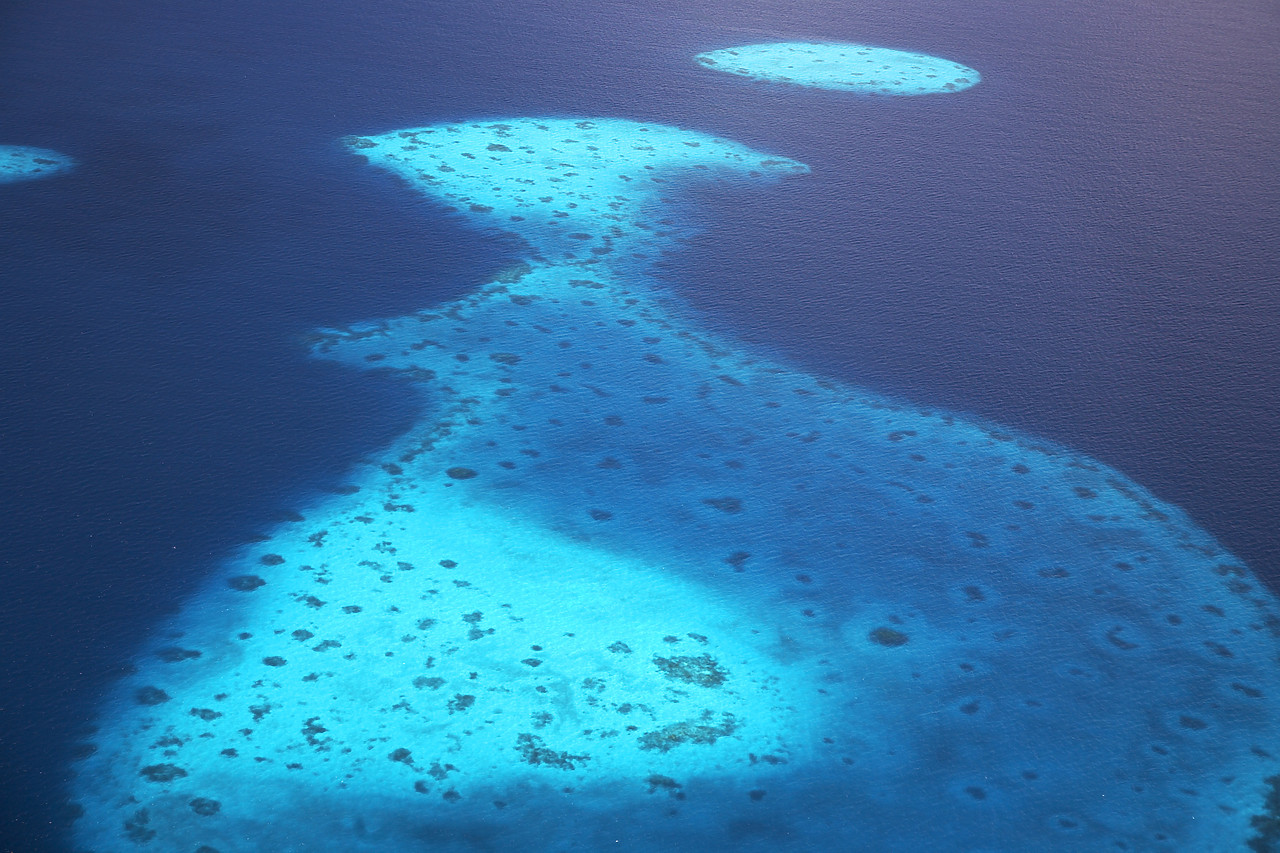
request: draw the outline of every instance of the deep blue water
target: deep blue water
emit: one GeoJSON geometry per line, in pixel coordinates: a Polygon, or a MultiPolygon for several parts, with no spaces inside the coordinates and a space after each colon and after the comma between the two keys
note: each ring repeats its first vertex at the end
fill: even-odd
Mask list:
{"type": "Polygon", "coordinates": [[[503,264],[505,249],[430,210],[338,149],[339,136],[480,115],[591,114],[638,118],[706,130],[810,164],[817,179],[771,188],[767,208],[705,189],[696,194],[704,232],[668,263],[672,281],[723,328],[825,375],[1019,427],[1100,458],[1185,510],[1274,585],[1280,587],[1280,348],[1278,271],[1280,118],[1272,105],[1280,69],[1274,50],[1280,18],[1262,1],[1209,10],[1187,3],[1119,9],[1110,4],[882,3],[849,6],[635,4],[311,3],[287,8],[237,2],[202,9],[155,2],[10,3],[0,17],[0,143],[41,145],[75,156],[82,166],[65,177],[4,187],[0,466],[5,506],[0,701],[1,850],[53,850],[68,753],[127,654],[225,552],[396,434],[417,410],[408,388],[305,358],[304,335],[315,326],[405,313],[460,292],[503,264]],[[757,88],[695,67],[693,54],[746,40],[836,38],[926,51],[980,68],[985,82],[961,98],[864,102],[832,93],[757,88]]]}

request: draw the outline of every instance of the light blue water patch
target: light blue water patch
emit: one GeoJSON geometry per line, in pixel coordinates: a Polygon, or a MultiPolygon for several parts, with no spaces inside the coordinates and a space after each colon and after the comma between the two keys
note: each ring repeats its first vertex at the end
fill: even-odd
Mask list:
{"type": "Polygon", "coordinates": [[[1275,599],[1203,531],[1114,470],[1072,452],[937,411],[924,411],[779,364],[720,337],[646,271],[680,234],[678,185],[691,179],[750,182],[807,178],[803,165],[698,133],[620,120],[509,119],[347,139],[351,149],[486,228],[510,229],[529,245],[528,259],[462,298],[402,317],[316,333],[316,355],[401,376],[428,395],[430,414],[394,446],[241,556],[159,633],[107,708],[93,755],[79,765],[77,840],[85,850],[348,851],[485,850],[1221,851],[1242,849],[1276,768],[1279,622],[1275,599]]]}
{"type": "Polygon", "coordinates": [[[46,177],[68,170],[74,165],[73,159],[67,156],[51,150],[24,146],[0,145],[0,183],[14,182],[46,177]]]}
{"type": "Polygon", "coordinates": [[[733,171],[747,178],[807,174],[807,166],[786,158],[761,155],[737,143],[694,132],[615,119],[511,119],[499,121],[420,128],[372,137],[348,137],[347,147],[378,165],[394,172],[452,208],[474,216],[476,222],[515,232],[531,246],[536,260],[562,261],[648,254],[669,245],[678,225],[662,207],[673,202],[663,194],[673,173],[704,174],[733,171]]]}
{"type": "Polygon", "coordinates": [[[982,80],[979,72],[955,62],[928,55],[858,44],[783,42],[739,46],[699,54],[695,60],[705,67],[755,80],[876,95],[904,96],[954,92],[969,88],[982,80]]]}

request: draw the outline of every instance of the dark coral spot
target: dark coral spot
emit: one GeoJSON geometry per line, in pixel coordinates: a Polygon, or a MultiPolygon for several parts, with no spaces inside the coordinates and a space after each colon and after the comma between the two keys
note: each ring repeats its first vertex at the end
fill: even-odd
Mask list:
{"type": "Polygon", "coordinates": [[[227,581],[228,586],[234,590],[246,592],[255,590],[265,585],[266,582],[261,578],[255,575],[240,575],[229,578],[227,581]]]}
{"type": "Polygon", "coordinates": [[[741,500],[735,497],[723,497],[721,498],[709,498],[702,501],[705,504],[713,508],[729,514],[736,514],[742,512],[743,508],[741,500]]]}
{"type": "Polygon", "coordinates": [[[888,647],[899,647],[908,643],[909,637],[905,633],[889,627],[882,626],[876,628],[870,632],[868,636],[871,641],[877,644],[888,647]]]}
{"type": "Polygon", "coordinates": [[[684,786],[672,777],[659,774],[652,774],[645,779],[645,783],[649,785],[648,793],[652,794],[660,788],[673,792],[684,786]]]}
{"type": "Polygon", "coordinates": [[[260,561],[263,565],[270,566],[275,566],[283,564],[285,560],[283,556],[272,553],[263,555],[260,559],[260,561]]]}
{"type": "Polygon", "coordinates": [[[197,797],[189,802],[190,807],[197,815],[206,816],[211,816],[216,814],[220,811],[221,805],[219,801],[201,797],[197,797]]]}
{"type": "Polygon", "coordinates": [[[169,701],[170,697],[165,691],[153,686],[147,686],[138,690],[135,695],[136,702],[141,705],[154,706],[169,701]]]}
{"type": "Polygon", "coordinates": [[[148,827],[149,819],[148,809],[138,809],[131,817],[124,821],[123,825],[125,832],[125,836],[136,844],[144,844],[155,838],[158,832],[148,827]]]}
{"type": "Polygon", "coordinates": [[[1220,657],[1226,658],[1230,658],[1234,657],[1233,652],[1226,646],[1214,641],[1204,641],[1204,645],[1220,657]]]}
{"type": "Polygon", "coordinates": [[[446,475],[452,479],[459,480],[465,480],[473,478],[477,476],[477,472],[473,469],[459,466],[457,467],[452,467],[446,470],[446,475]]]}
{"type": "Polygon", "coordinates": [[[1109,643],[1122,650],[1131,650],[1138,648],[1138,644],[1126,640],[1120,635],[1125,631],[1125,626],[1117,625],[1110,628],[1105,634],[1105,638],[1109,643]]]}
{"type": "Polygon", "coordinates": [[[171,764],[157,764],[144,767],[139,771],[139,775],[151,782],[162,783],[170,782],[188,775],[186,770],[171,764]]]}
{"type": "Polygon", "coordinates": [[[527,733],[520,733],[517,738],[517,748],[524,762],[534,766],[545,766],[563,770],[574,770],[578,764],[589,760],[590,756],[586,754],[576,755],[546,747],[540,737],[527,733]]]}
{"type": "Polygon", "coordinates": [[[665,658],[655,655],[653,661],[667,678],[709,688],[722,687],[729,673],[721,667],[716,660],[709,655],[704,654],[699,656],[688,656],[665,658]]]}
{"type": "MultiPolygon", "coordinates": [[[[670,724],[658,730],[644,733],[639,738],[640,749],[665,753],[682,744],[714,745],[719,738],[732,736],[739,726],[735,716],[727,712],[722,712],[722,724],[717,726],[687,721],[670,724]]],[[[709,721],[711,717],[710,712],[705,712],[701,719],[709,721]]]]}
{"type": "Polygon", "coordinates": [[[474,695],[455,694],[455,697],[449,701],[448,706],[450,713],[464,711],[474,705],[476,699],[474,695]]]}

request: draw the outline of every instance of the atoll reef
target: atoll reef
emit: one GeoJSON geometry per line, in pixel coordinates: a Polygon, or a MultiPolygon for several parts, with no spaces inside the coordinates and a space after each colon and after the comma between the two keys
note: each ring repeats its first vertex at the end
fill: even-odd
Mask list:
{"type": "Polygon", "coordinates": [[[712,332],[650,268],[682,235],[681,184],[715,180],[746,196],[772,180],[811,180],[803,164],[694,131],[617,119],[509,118],[348,137],[348,149],[481,228],[514,233],[527,248],[523,262],[457,299],[405,316],[316,332],[314,355],[398,376],[427,402],[420,424],[235,558],[139,653],[77,769],[77,847],[86,851],[378,851],[491,850],[1204,851],[1238,849],[1271,833],[1280,721],[1277,603],[1250,573],[1180,513],[1097,460],[941,411],[922,410],[767,359],[712,332]]]}
{"type": "Polygon", "coordinates": [[[981,75],[973,69],[951,61],[927,55],[859,44],[784,42],[740,46],[707,52],[697,56],[697,61],[706,68],[756,80],[874,95],[902,96],[954,92],[966,89],[980,82],[981,75]]]}
{"type": "Polygon", "coordinates": [[[0,183],[10,183],[46,177],[68,170],[75,164],[72,158],[54,151],[26,146],[0,145],[0,183]]]}

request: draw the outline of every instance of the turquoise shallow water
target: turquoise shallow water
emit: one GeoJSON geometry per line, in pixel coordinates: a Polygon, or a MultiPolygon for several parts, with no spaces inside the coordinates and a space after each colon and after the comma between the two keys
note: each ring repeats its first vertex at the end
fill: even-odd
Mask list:
{"type": "Polygon", "coordinates": [[[402,440],[353,472],[349,484],[252,545],[160,632],[110,705],[94,754],[80,765],[81,843],[95,849],[133,843],[155,850],[550,849],[1237,850],[1248,836],[1275,762],[1276,601],[1202,530],[1114,470],[1062,447],[795,370],[718,335],[649,271],[685,235],[681,183],[713,182],[749,197],[773,182],[811,180],[803,163],[688,130],[598,117],[492,120],[347,138],[347,147],[475,224],[526,244],[525,260],[461,297],[406,316],[316,333],[314,354],[418,382],[429,412],[402,440]]]}
{"type": "Polygon", "coordinates": [[[700,54],[696,60],[706,68],[758,80],[862,94],[898,96],[910,96],[961,91],[981,82],[980,72],[957,63],[922,54],[857,44],[784,42],[739,46],[700,54]]]}
{"type": "Polygon", "coordinates": [[[72,159],[55,151],[27,146],[7,145],[0,145],[0,184],[48,177],[71,168],[75,164],[72,159]]]}

